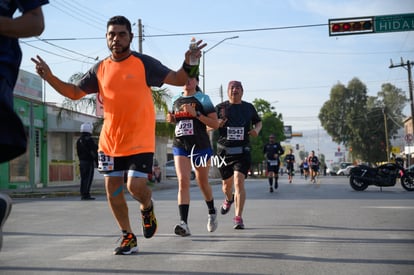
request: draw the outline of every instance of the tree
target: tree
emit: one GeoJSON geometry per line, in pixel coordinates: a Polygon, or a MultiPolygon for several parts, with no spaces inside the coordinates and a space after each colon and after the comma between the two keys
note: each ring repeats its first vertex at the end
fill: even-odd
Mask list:
{"type": "Polygon", "coordinates": [[[352,148],[351,156],[370,162],[375,162],[387,160],[386,146],[387,148],[387,137],[395,133],[401,127],[403,116],[402,112],[407,100],[403,92],[390,84],[383,84],[381,92],[378,92],[376,97],[371,97],[367,95],[367,87],[357,78],[353,78],[346,87],[342,84],[338,83],[331,89],[330,99],[324,103],[320,111],[319,116],[322,125],[335,142],[344,144],[347,148],[352,148]],[[389,127],[385,130],[385,122],[389,127]]]}

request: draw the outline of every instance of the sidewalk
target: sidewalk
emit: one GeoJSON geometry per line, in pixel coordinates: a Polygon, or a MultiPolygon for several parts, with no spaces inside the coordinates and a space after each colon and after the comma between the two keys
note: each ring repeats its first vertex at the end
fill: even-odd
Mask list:
{"type": "MultiPolygon", "coordinates": [[[[48,198],[57,197],[76,196],[80,196],[80,184],[67,184],[63,183],[61,184],[54,184],[53,186],[37,188],[31,188],[12,190],[2,190],[1,192],[9,194],[13,198],[48,198]]],[[[168,189],[172,189],[177,188],[178,184],[176,178],[170,178],[162,180],[160,183],[147,182],[153,191],[168,189]]],[[[94,196],[101,195],[105,195],[105,188],[103,179],[95,179],[91,187],[91,195],[94,196]]],[[[221,183],[221,179],[209,179],[211,185],[221,183]]],[[[191,187],[198,185],[194,179],[191,183],[191,187]]]]}

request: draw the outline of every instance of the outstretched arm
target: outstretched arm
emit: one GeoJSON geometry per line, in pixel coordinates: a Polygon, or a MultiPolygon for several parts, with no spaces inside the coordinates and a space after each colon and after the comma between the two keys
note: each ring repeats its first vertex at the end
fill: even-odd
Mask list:
{"type": "Polygon", "coordinates": [[[62,95],[71,99],[76,100],[81,98],[87,94],[75,85],[70,83],[64,82],[52,74],[51,70],[47,64],[40,56],[36,56],[36,58],[30,58],[36,65],[36,70],[40,77],[47,81],[56,91],[62,95]]]}
{"type": "MultiPolygon", "coordinates": [[[[184,69],[182,66],[179,70],[175,71],[170,71],[166,78],[165,77],[164,83],[171,85],[178,86],[184,86],[188,78],[188,74],[184,69]]],[[[206,43],[202,44],[202,39],[197,42],[198,47],[198,51],[196,55],[199,59],[201,56],[201,49],[208,45],[206,43]]],[[[190,63],[190,55],[193,53],[189,50],[187,50],[185,54],[185,63],[188,64],[190,63]]]]}
{"type": "Polygon", "coordinates": [[[43,13],[41,7],[39,7],[24,13],[24,14],[19,17],[15,18],[11,18],[2,16],[0,16],[0,35],[17,38],[31,37],[40,35],[44,29],[44,20],[43,13]]]}

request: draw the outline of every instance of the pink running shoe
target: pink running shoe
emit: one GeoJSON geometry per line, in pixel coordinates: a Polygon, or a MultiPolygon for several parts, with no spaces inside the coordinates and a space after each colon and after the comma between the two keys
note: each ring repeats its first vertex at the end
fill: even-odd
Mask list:
{"type": "Polygon", "coordinates": [[[233,220],[234,222],[234,227],[232,228],[237,229],[244,229],[244,225],[242,217],[238,216],[236,216],[236,218],[235,216],[233,220]]]}

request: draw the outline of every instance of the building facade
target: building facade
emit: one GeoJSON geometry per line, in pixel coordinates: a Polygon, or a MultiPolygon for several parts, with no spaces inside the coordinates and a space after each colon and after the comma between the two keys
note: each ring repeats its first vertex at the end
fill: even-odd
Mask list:
{"type": "Polygon", "coordinates": [[[66,110],[62,112],[62,109],[54,104],[46,103],[44,100],[42,82],[41,78],[34,74],[20,70],[16,86],[14,92],[14,109],[21,119],[26,131],[28,139],[28,144],[26,153],[8,162],[0,164],[0,189],[16,189],[39,188],[59,184],[63,182],[73,183],[79,181],[78,163],[75,148],[76,140],[80,134],[80,125],[85,122],[89,122],[93,124],[98,121],[98,117],[81,113],[66,110]]]}

